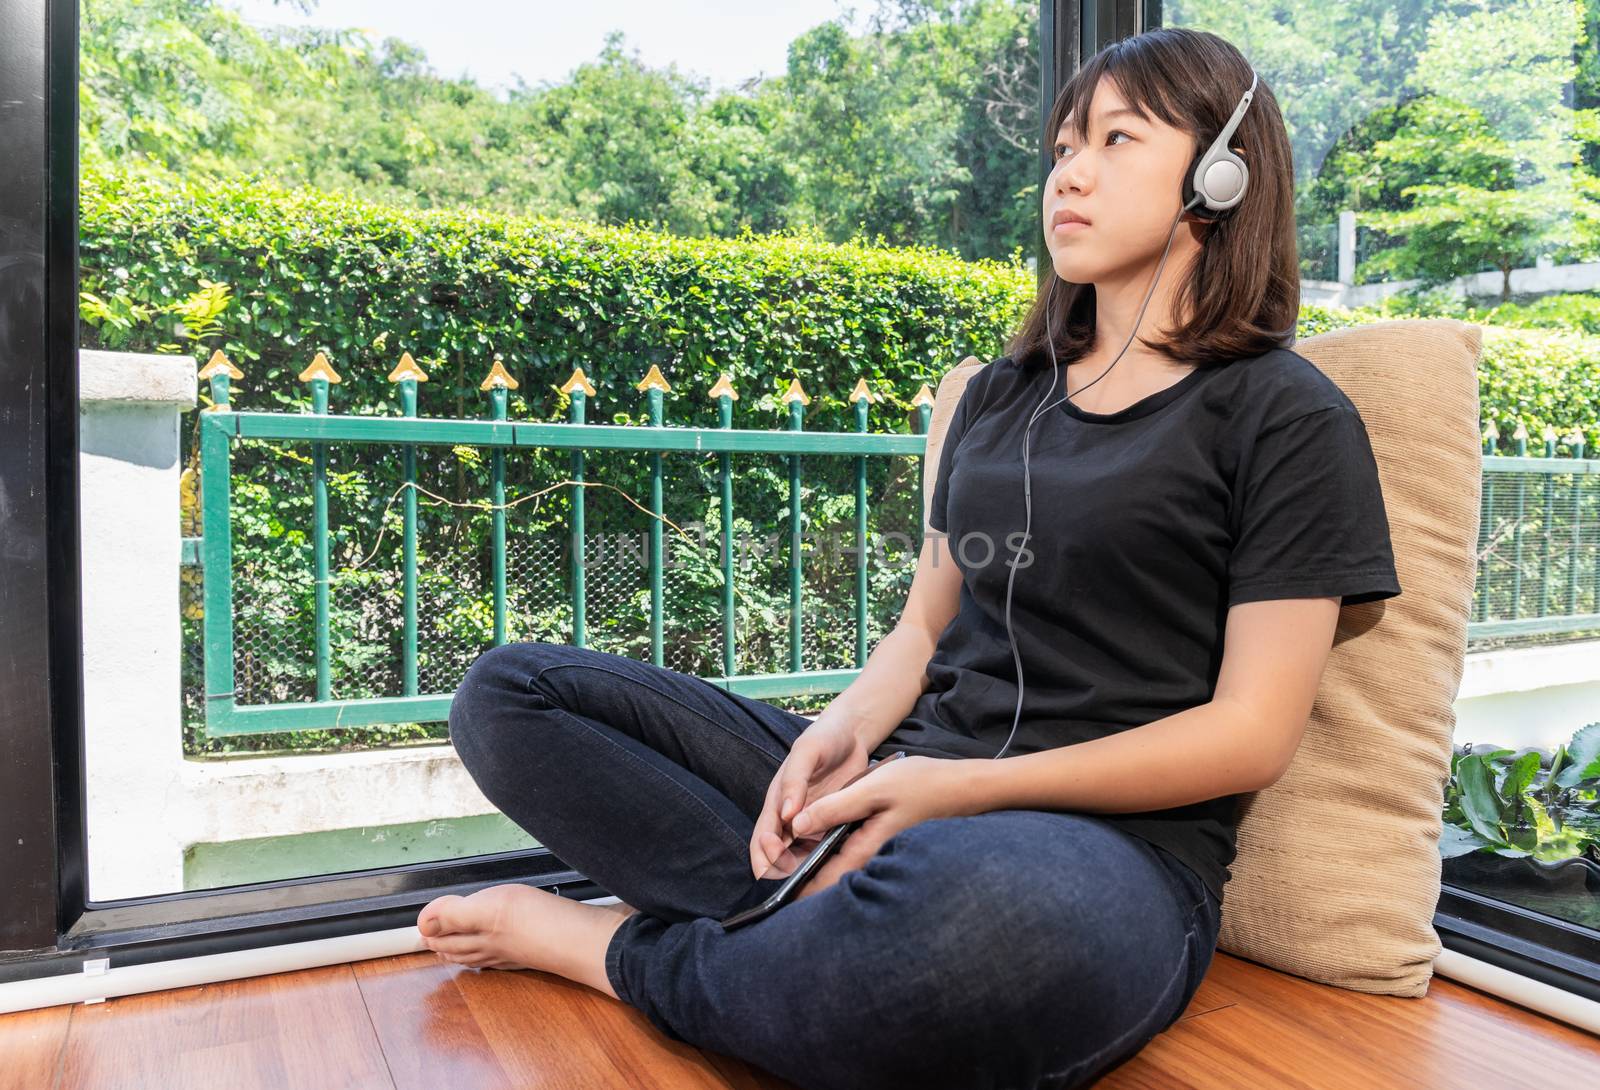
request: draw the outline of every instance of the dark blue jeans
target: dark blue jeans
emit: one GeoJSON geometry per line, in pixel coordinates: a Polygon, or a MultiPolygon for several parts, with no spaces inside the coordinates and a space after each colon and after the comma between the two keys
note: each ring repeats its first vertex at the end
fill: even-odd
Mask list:
{"type": "Polygon", "coordinates": [[[640,911],[626,919],[608,945],[604,965],[615,992],[670,1038],[744,1059],[807,1088],[1064,1088],[1082,1085],[1137,1052],[1182,1013],[1212,961],[1222,906],[1193,871],[1163,851],[1087,813],[1014,809],[926,820],[891,837],[863,867],[756,923],[725,933],[717,921],[735,907],[753,904],[778,883],[752,877],[748,847],[767,787],[808,718],[766,702],[730,693],[696,677],[619,655],[562,644],[523,642],[494,647],[474,662],[455,695],[448,724],[458,754],[488,799],[565,862],[640,911]]]}

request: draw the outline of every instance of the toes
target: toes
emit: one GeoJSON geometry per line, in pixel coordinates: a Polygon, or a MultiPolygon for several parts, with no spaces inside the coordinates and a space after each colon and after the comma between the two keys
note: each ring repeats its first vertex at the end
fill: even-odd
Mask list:
{"type": "Polygon", "coordinates": [[[472,954],[454,954],[438,951],[439,956],[444,960],[467,968],[480,969],[518,970],[524,967],[514,962],[498,959],[491,955],[482,953],[472,954]]]}
{"type": "Polygon", "coordinates": [[[438,953],[459,956],[488,955],[482,935],[471,933],[448,933],[441,936],[425,940],[428,947],[438,953]]]}
{"type": "Polygon", "coordinates": [[[459,895],[450,894],[439,897],[428,903],[419,914],[417,925],[420,933],[425,937],[434,937],[463,929],[455,925],[453,918],[458,904],[466,899],[459,895]]]}

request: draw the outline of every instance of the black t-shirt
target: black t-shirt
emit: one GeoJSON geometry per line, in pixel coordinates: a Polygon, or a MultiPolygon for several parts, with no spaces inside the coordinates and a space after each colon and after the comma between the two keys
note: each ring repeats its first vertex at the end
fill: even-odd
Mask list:
{"type": "MultiPolygon", "coordinates": [[[[1236,602],[1339,595],[1346,606],[1400,594],[1377,469],[1364,423],[1343,390],[1293,349],[1277,348],[1260,356],[1204,366],[1115,413],[1092,413],[1063,400],[1038,418],[1029,436],[1033,519],[1028,550],[1016,575],[1010,614],[1023,666],[1023,710],[1008,757],[1085,741],[1158,720],[1211,700],[1220,668],[1227,609],[1236,602]]],[[[959,609],[925,668],[931,684],[880,749],[937,756],[994,757],[1011,734],[1018,690],[1004,613],[1007,576],[1025,522],[1021,444],[1025,423],[1052,384],[1049,365],[1027,369],[1002,356],[973,374],[954,408],[938,468],[927,521],[940,535],[941,562],[957,561],[963,575],[959,609]]],[[[1221,898],[1236,852],[1237,794],[1165,810],[1099,816],[1177,856],[1221,898]]],[[[1058,378],[1048,400],[1064,392],[1058,378]]]]}

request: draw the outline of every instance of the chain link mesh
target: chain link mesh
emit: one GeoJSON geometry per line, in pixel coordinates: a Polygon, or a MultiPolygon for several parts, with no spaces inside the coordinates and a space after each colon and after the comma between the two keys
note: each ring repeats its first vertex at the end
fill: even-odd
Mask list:
{"type": "MultiPolygon", "coordinates": [[[[1513,471],[1492,468],[1493,458],[1486,458],[1483,488],[1483,512],[1477,548],[1477,571],[1471,618],[1475,623],[1600,614],[1600,473],[1513,471]]],[[[1568,642],[1600,635],[1600,623],[1585,629],[1551,630],[1532,633],[1474,635],[1470,642],[1472,650],[1568,642]]],[[[1574,468],[1584,465],[1574,458],[1574,468]]]]}

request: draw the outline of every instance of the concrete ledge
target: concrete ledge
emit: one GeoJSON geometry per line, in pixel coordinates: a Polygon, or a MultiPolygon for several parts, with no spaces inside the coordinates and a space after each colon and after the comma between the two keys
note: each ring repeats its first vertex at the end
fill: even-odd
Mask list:
{"type": "Polygon", "coordinates": [[[1600,682],[1600,639],[1578,642],[1471,653],[1467,655],[1458,699],[1536,690],[1559,686],[1600,682]]]}
{"type": "Polygon", "coordinates": [[[79,398],[81,406],[99,402],[135,403],[179,406],[185,410],[197,405],[198,370],[193,359],[188,356],[91,350],[79,350],[79,398]]]}

